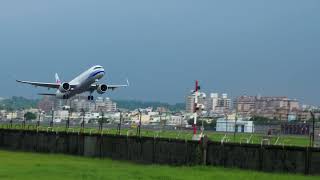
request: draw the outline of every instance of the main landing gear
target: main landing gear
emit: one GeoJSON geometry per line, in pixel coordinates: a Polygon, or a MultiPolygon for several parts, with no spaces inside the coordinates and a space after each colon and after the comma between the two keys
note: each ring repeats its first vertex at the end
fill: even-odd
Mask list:
{"type": "Polygon", "coordinates": [[[91,101],[89,100],[93,101],[94,99],[94,97],[90,95],[89,97],[88,95],[88,100],[91,101]]]}

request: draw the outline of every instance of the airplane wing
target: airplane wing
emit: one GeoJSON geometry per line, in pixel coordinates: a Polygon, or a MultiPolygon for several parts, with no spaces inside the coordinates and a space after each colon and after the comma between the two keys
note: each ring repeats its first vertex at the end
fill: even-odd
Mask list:
{"type": "Polygon", "coordinates": [[[112,90],[123,87],[128,87],[128,85],[107,85],[108,89],[112,90]]]}
{"type": "Polygon", "coordinates": [[[61,86],[60,85],[59,83],[48,83],[38,82],[24,81],[16,80],[17,82],[27,84],[32,85],[36,87],[44,87],[48,88],[57,89],[61,86]]]}
{"type": "Polygon", "coordinates": [[[46,96],[56,96],[56,94],[52,93],[40,93],[37,95],[46,96]]]}
{"type": "MultiPolygon", "coordinates": [[[[114,90],[118,88],[125,87],[126,87],[130,86],[129,82],[127,79],[127,84],[123,85],[118,85],[106,84],[108,88],[108,90],[114,90]]],[[[91,91],[94,90],[96,90],[98,88],[99,84],[93,84],[91,87],[91,91]]]]}

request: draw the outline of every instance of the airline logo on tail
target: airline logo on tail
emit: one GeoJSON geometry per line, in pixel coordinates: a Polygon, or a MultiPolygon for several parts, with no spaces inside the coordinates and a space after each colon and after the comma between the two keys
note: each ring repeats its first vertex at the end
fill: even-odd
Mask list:
{"type": "Polygon", "coordinates": [[[56,82],[57,84],[61,84],[60,78],[59,77],[57,73],[55,75],[56,82]]]}

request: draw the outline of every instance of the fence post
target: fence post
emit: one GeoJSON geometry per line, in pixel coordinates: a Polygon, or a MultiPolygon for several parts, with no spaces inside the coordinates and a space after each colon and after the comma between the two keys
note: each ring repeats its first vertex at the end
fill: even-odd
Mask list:
{"type": "Polygon", "coordinates": [[[99,149],[99,158],[102,159],[102,145],[103,141],[102,143],[103,139],[102,141],[102,135],[100,134],[96,134],[95,137],[96,135],[99,143],[98,145],[99,149]]]}
{"type": "Polygon", "coordinates": [[[263,146],[260,146],[259,153],[259,170],[262,171],[263,171],[263,163],[264,159],[263,158],[264,150],[265,150],[263,146]]]}
{"type": "Polygon", "coordinates": [[[208,142],[208,138],[206,134],[202,139],[202,143],[203,153],[203,165],[206,166],[207,164],[207,154],[208,142]]]}
{"type": "MultiPolygon", "coordinates": [[[[39,131],[37,130],[35,131],[36,135],[36,148],[35,146],[36,151],[34,152],[39,152],[39,146],[40,148],[39,143],[39,139],[40,139],[39,135],[39,131]]],[[[32,132],[32,131],[31,130],[31,132],[32,132]]]]}
{"type": "Polygon", "coordinates": [[[153,142],[153,150],[152,159],[152,163],[155,164],[155,160],[156,146],[156,138],[154,135],[153,142]]]}
{"type": "Polygon", "coordinates": [[[310,173],[310,168],[311,156],[311,152],[312,154],[310,147],[306,147],[305,152],[305,175],[309,175],[310,173]]]}
{"type": "Polygon", "coordinates": [[[130,139],[129,138],[131,137],[127,136],[126,137],[126,142],[125,140],[126,144],[126,156],[127,160],[132,160],[128,158],[130,158],[129,145],[130,139]]]}

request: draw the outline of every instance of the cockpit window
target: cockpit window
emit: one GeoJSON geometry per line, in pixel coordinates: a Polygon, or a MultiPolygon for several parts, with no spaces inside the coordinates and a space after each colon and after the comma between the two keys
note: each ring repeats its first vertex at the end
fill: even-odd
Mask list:
{"type": "Polygon", "coordinates": [[[98,66],[94,68],[94,70],[103,68],[100,66],[98,66]]]}

